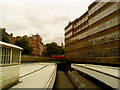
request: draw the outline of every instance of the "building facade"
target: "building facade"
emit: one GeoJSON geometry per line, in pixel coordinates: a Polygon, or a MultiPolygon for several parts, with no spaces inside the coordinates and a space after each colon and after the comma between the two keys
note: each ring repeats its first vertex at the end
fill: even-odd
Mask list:
{"type": "Polygon", "coordinates": [[[29,42],[29,45],[32,46],[32,55],[38,56],[42,56],[45,48],[42,42],[42,37],[41,39],[40,35],[36,34],[37,35],[32,35],[32,36],[28,38],[29,42]]]}
{"type": "Polygon", "coordinates": [[[69,23],[65,28],[65,57],[70,60],[80,62],[86,62],[103,63],[107,63],[116,64],[120,63],[119,58],[120,60],[120,46],[119,48],[120,42],[120,1],[116,2],[108,1],[110,2],[104,2],[100,1],[98,2],[94,2],[88,7],[88,11],[82,15],[82,16],[69,23]]]}
{"type": "Polygon", "coordinates": [[[0,28],[0,41],[2,41],[2,38],[7,38],[9,43],[11,44],[15,44],[15,37],[13,37],[13,33],[8,34],[6,31],[6,28],[0,28]]]}

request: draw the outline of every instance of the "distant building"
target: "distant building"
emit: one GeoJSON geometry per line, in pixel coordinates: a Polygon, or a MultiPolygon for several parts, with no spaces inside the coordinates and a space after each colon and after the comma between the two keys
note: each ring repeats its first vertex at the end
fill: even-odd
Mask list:
{"type": "Polygon", "coordinates": [[[64,48],[65,48],[63,42],[60,46],[64,48]]]}
{"type": "Polygon", "coordinates": [[[23,38],[20,36],[16,36],[16,39],[23,38]]]}
{"type": "MultiPolygon", "coordinates": [[[[8,37],[9,41],[9,43],[14,44],[15,44],[15,37],[13,37],[13,33],[9,34],[6,32],[6,28],[0,28],[1,32],[2,33],[6,34],[4,35],[8,37]]],[[[2,35],[1,33],[1,37],[2,39],[2,35]]]]}
{"type": "Polygon", "coordinates": [[[22,36],[27,39],[28,39],[28,36],[26,35],[22,36]]]}
{"type": "Polygon", "coordinates": [[[0,41],[2,41],[2,28],[0,28],[0,41]]]}
{"type": "Polygon", "coordinates": [[[114,64],[115,63],[119,63],[120,55],[120,49],[119,45],[120,41],[120,1],[118,2],[105,2],[99,1],[101,2],[94,2],[89,6],[88,11],[78,18],[73,21],[68,23],[68,24],[65,28],[65,57],[69,59],[69,60],[73,60],[81,62],[85,62],[104,63],[110,63],[114,64]]]}
{"type": "Polygon", "coordinates": [[[44,53],[45,48],[42,42],[42,37],[41,39],[40,35],[36,34],[37,35],[32,35],[32,36],[28,38],[29,42],[29,45],[32,46],[32,55],[34,55],[37,56],[35,55],[42,56],[43,56],[43,51],[44,53]]]}
{"type": "MultiPolygon", "coordinates": [[[[40,35],[36,34],[37,35],[31,35],[33,36],[29,37],[26,35],[23,36],[25,38],[29,41],[29,45],[32,46],[32,55],[34,55],[37,56],[35,55],[39,56],[43,56],[46,51],[45,49],[46,49],[44,44],[42,42],[42,37],[41,39],[40,35]]],[[[8,37],[9,41],[9,43],[14,44],[16,43],[14,42],[18,39],[22,38],[22,36],[20,36],[13,37],[13,33],[9,34],[7,33],[5,28],[0,28],[0,40],[2,40],[2,33],[3,33],[8,37]]]]}
{"type": "MultiPolygon", "coordinates": [[[[25,38],[29,41],[29,45],[32,46],[32,55],[37,56],[43,56],[43,54],[45,51],[45,47],[42,41],[42,37],[41,39],[40,35],[36,34],[37,35],[33,35],[29,37],[26,35],[22,36],[25,38]]],[[[23,38],[20,36],[16,36],[16,39],[23,38]]]]}
{"type": "Polygon", "coordinates": [[[9,36],[8,34],[8,37],[10,41],[11,44],[15,44],[15,40],[16,40],[14,36],[13,38],[13,34],[12,32],[9,36]]]}

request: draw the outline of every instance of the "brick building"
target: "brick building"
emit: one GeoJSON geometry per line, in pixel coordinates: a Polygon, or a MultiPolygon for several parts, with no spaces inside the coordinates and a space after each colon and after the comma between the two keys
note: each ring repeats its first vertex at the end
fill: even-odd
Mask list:
{"type": "Polygon", "coordinates": [[[89,6],[88,11],[78,18],[73,21],[68,23],[68,24],[65,28],[65,55],[66,59],[72,60],[80,62],[86,62],[103,63],[107,63],[116,64],[120,63],[119,58],[120,60],[120,49],[119,45],[120,41],[120,1],[118,2],[104,2],[98,1],[100,2],[94,2],[89,6]]]}
{"type": "Polygon", "coordinates": [[[0,31],[1,35],[0,33],[0,38],[2,38],[2,34],[3,34],[9,39],[9,43],[14,44],[15,44],[15,37],[13,37],[13,33],[8,34],[6,31],[6,28],[0,28],[0,31]]]}
{"type": "MultiPolygon", "coordinates": [[[[34,55],[37,56],[35,55],[39,56],[43,56],[43,55],[45,51],[45,47],[43,43],[42,42],[42,37],[41,39],[40,35],[36,34],[37,35],[33,35],[30,37],[26,36],[28,35],[23,36],[25,38],[29,41],[29,45],[32,46],[32,55],[34,55]]],[[[21,36],[19,36],[13,37],[13,34],[12,33],[10,34],[7,33],[5,28],[0,28],[0,40],[2,40],[2,33],[3,33],[8,37],[9,41],[9,43],[14,44],[16,43],[14,42],[18,39],[22,38],[23,37],[21,36]]]]}
{"type": "MultiPolygon", "coordinates": [[[[32,54],[33,55],[37,56],[35,55],[42,56],[44,51],[45,47],[42,42],[42,37],[41,39],[40,35],[36,34],[37,35],[32,35],[32,36],[28,38],[29,42],[29,45],[32,46],[32,51],[33,49],[32,54]]],[[[27,38],[27,37],[26,36],[26,38],[27,38]]]]}

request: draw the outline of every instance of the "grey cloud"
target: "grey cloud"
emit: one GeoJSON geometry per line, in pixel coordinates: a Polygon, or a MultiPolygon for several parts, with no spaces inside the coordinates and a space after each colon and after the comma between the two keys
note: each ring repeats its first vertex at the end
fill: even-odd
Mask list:
{"type": "MultiPolygon", "coordinates": [[[[81,4],[81,1],[86,2],[87,2],[89,1],[82,0],[75,0],[77,1],[71,0],[57,0],[59,1],[53,0],[10,0],[0,0],[0,2],[1,4],[1,1],[4,1],[3,9],[2,12],[4,16],[4,27],[6,27],[8,32],[11,33],[12,33],[16,36],[22,35],[30,35],[38,33],[39,34],[42,36],[43,40],[44,43],[51,42],[55,41],[56,42],[60,44],[61,43],[64,41],[64,28],[71,19],[75,19],[76,17],[81,15],[83,10],[84,11],[87,9],[82,9],[81,11],[81,8],[87,8],[88,3],[86,4],[81,4]]],[[[88,2],[92,1],[93,0],[88,0],[90,1],[88,2]]],[[[1,19],[1,15],[0,17],[1,19]]],[[[0,23],[1,25],[1,21],[0,23]]]]}

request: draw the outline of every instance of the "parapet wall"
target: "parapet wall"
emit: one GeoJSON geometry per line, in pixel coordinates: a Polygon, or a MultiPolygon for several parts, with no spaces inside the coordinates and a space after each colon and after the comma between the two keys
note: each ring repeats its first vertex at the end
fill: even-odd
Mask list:
{"type": "Polygon", "coordinates": [[[22,55],[21,60],[21,62],[35,62],[48,61],[54,61],[59,60],[59,58],[47,57],[34,56],[26,55],[22,55]]]}

